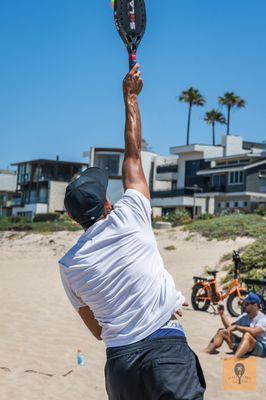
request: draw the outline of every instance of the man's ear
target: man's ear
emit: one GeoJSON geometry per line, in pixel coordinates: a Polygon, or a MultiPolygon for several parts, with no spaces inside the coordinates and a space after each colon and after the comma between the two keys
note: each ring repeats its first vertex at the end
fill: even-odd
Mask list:
{"type": "Polygon", "coordinates": [[[112,211],[112,207],[110,201],[107,199],[106,198],[105,205],[105,213],[106,215],[110,213],[112,211]]]}

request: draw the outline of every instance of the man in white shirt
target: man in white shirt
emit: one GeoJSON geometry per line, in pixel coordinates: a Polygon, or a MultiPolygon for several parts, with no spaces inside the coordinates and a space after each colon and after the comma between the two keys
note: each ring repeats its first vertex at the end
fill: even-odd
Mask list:
{"type": "Polygon", "coordinates": [[[249,355],[261,357],[266,357],[266,317],[260,310],[261,300],[259,296],[251,292],[244,298],[244,313],[232,324],[225,315],[223,308],[218,307],[218,311],[225,329],[219,329],[218,331],[205,350],[206,353],[213,354],[217,353],[217,349],[221,347],[224,341],[228,344],[229,348],[235,352],[234,357],[239,358],[249,355]],[[232,332],[238,332],[243,335],[240,337],[232,332]]]}
{"type": "Polygon", "coordinates": [[[141,122],[138,104],[138,96],[142,89],[143,84],[137,64],[124,79],[123,88],[126,114],[125,137],[125,154],[123,166],[123,181],[125,194],[112,210],[106,196],[108,181],[106,173],[98,168],[89,168],[67,187],[64,205],[71,216],[86,230],[75,246],[59,261],[62,280],[66,293],[88,328],[97,339],[105,342],[107,349],[107,360],[105,369],[106,389],[110,400],[154,400],[164,398],[171,400],[178,399],[203,399],[206,384],[198,359],[187,344],[185,334],[176,317],[185,302],[184,296],[176,290],[173,279],[164,267],[152,230],[151,219],[150,192],[143,171],[141,159],[141,122]]]}

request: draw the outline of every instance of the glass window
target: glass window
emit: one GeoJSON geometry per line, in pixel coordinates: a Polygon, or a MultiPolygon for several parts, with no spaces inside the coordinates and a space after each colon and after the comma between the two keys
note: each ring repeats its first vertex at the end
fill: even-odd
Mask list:
{"type": "Polygon", "coordinates": [[[230,202],[226,202],[226,207],[229,208],[230,206],[230,202]]]}
{"type": "Polygon", "coordinates": [[[235,172],[230,172],[230,173],[229,177],[230,176],[229,180],[230,184],[242,184],[243,182],[243,171],[233,171],[235,172]]]}
{"type": "Polygon", "coordinates": [[[177,182],[178,181],[174,180],[172,182],[172,190],[176,190],[177,188],[177,182]]]}
{"type": "Polygon", "coordinates": [[[95,154],[95,158],[94,165],[96,167],[98,167],[109,172],[109,176],[119,176],[119,167],[120,155],[118,154],[95,154]]]}
{"type": "Polygon", "coordinates": [[[221,203],[218,203],[217,207],[218,205],[218,208],[221,208],[221,203]]]}
{"type": "Polygon", "coordinates": [[[213,186],[224,186],[226,183],[226,175],[214,175],[213,178],[213,186]]]}
{"type": "Polygon", "coordinates": [[[29,199],[31,205],[31,203],[36,203],[36,190],[31,190],[30,193],[30,201],[29,199]]]}
{"type": "Polygon", "coordinates": [[[235,207],[238,207],[239,205],[238,201],[237,203],[236,201],[234,204],[235,207]]]}
{"type": "Polygon", "coordinates": [[[185,187],[191,187],[195,185],[197,185],[203,189],[208,186],[209,182],[209,178],[208,182],[206,182],[206,178],[201,176],[198,176],[197,173],[200,170],[206,169],[210,167],[210,162],[205,162],[204,160],[200,159],[201,160],[196,160],[186,161],[185,166],[185,187]]]}
{"type": "Polygon", "coordinates": [[[250,159],[243,159],[239,160],[239,163],[244,164],[245,163],[249,163],[250,161],[250,159]]]}
{"type": "Polygon", "coordinates": [[[39,191],[39,202],[42,203],[46,203],[47,201],[47,189],[45,188],[41,188],[39,191]]]}

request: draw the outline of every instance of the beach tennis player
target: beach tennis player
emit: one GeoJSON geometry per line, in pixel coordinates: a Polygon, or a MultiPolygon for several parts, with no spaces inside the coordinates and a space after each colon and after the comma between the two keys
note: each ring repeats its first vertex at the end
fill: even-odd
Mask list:
{"type": "Polygon", "coordinates": [[[68,298],[96,339],[103,340],[106,346],[107,359],[105,369],[106,390],[110,400],[138,400],[175,399],[198,400],[203,399],[205,388],[205,380],[197,357],[188,345],[184,331],[177,318],[185,302],[184,296],[176,290],[174,281],[165,268],[157,247],[151,224],[151,210],[149,189],[143,171],[141,159],[141,122],[138,101],[138,97],[143,85],[138,64],[128,73],[123,82],[123,90],[126,114],[125,135],[125,155],[123,165],[123,181],[125,192],[112,211],[106,193],[108,182],[106,172],[98,168],[89,168],[67,186],[65,198],[65,206],[70,216],[82,226],[85,230],[75,246],[71,248],[59,262],[62,281],[68,298]]]}

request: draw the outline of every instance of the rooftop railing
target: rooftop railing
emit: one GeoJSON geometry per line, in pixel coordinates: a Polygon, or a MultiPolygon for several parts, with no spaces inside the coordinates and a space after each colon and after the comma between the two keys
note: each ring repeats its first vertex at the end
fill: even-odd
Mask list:
{"type": "Polygon", "coordinates": [[[166,164],[168,165],[163,165],[157,166],[157,169],[156,170],[158,174],[161,173],[174,173],[178,172],[178,165],[176,164],[166,164]]]}

